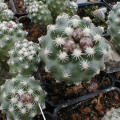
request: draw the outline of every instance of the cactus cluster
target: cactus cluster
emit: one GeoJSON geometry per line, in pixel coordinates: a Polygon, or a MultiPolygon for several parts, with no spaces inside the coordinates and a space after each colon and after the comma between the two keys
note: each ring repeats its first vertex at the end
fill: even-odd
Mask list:
{"type": "Polygon", "coordinates": [[[57,16],[58,15],[61,13],[65,12],[71,14],[69,15],[73,15],[77,10],[77,5],[73,2],[68,1],[70,0],[33,0],[27,1],[29,0],[24,0],[25,4],[27,7],[28,16],[33,22],[43,25],[47,25],[51,23],[52,23],[53,19],[55,19],[57,16]]]}
{"type": "Polygon", "coordinates": [[[0,2],[0,22],[4,21],[8,21],[13,19],[13,15],[14,15],[12,11],[8,9],[8,7],[5,3],[1,2],[0,2]]]}
{"type": "Polygon", "coordinates": [[[10,67],[10,73],[18,74],[19,73],[23,75],[29,75],[29,76],[33,74],[37,69],[37,64],[38,66],[39,60],[40,60],[38,56],[38,52],[40,48],[38,45],[38,44],[31,42],[30,42],[26,39],[24,39],[24,40],[16,42],[13,48],[13,50],[12,48],[9,52],[10,58],[8,61],[8,63],[10,67]]]}
{"type": "Polygon", "coordinates": [[[114,45],[114,47],[120,55],[120,2],[116,2],[118,3],[114,5],[108,16],[108,22],[107,20],[108,27],[108,31],[111,36],[111,40],[113,45],[114,45]]]}
{"type": "Polygon", "coordinates": [[[120,108],[115,108],[117,109],[113,108],[111,110],[106,113],[102,120],[120,120],[120,108]]]}
{"type": "Polygon", "coordinates": [[[30,120],[38,114],[38,116],[41,112],[40,111],[39,104],[43,109],[45,106],[45,93],[40,86],[38,81],[34,80],[34,77],[27,77],[19,75],[14,78],[10,79],[7,80],[4,85],[1,86],[0,93],[0,101],[1,103],[0,110],[2,110],[2,112],[6,114],[8,119],[11,120],[30,120]]]}
{"type": "Polygon", "coordinates": [[[40,54],[40,58],[45,62],[46,68],[45,66],[46,71],[50,72],[56,79],[58,81],[65,81],[68,83],[80,83],[83,81],[88,81],[101,70],[105,69],[104,68],[104,54],[107,54],[108,46],[105,41],[103,37],[101,35],[103,31],[104,30],[100,28],[102,27],[95,27],[88,16],[81,19],[76,15],[70,18],[68,14],[63,14],[59,16],[58,16],[56,20],[56,24],[54,25],[49,25],[48,28],[47,35],[43,37],[40,37],[39,40],[41,47],[40,54]]]}
{"type": "Polygon", "coordinates": [[[24,39],[27,34],[27,32],[23,31],[22,28],[22,24],[16,24],[15,22],[11,21],[4,21],[0,23],[0,56],[1,60],[3,58],[4,60],[4,57],[8,56],[8,51],[11,50],[14,45],[14,43],[20,41],[24,39]]]}

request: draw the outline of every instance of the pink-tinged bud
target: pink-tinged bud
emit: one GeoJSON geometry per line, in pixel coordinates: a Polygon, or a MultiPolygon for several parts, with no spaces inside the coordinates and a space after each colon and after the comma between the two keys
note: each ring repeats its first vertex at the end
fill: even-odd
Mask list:
{"type": "Polygon", "coordinates": [[[86,49],[86,47],[92,47],[93,45],[92,39],[88,37],[84,37],[80,40],[79,45],[81,49],[86,49]]]}
{"type": "Polygon", "coordinates": [[[73,39],[68,37],[67,39],[66,37],[66,42],[63,47],[63,51],[64,51],[68,53],[72,52],[75,48],[77,48],[76,44],[73,40],[73,39]]]}
{"type": "Polygon", "coordinates": [[[84,36],[84,34],[82,30],[78,28],[79,29],[75,29],[73,33],[73,38],[75,42],[79,43],[80,39],[84,36]]]}

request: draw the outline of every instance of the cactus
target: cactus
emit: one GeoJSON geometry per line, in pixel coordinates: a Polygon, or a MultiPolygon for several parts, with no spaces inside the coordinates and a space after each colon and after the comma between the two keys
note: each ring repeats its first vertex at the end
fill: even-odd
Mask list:
{"type": "Polygon", "coordinates": [[[115,49],[116,49],[119,54],[120,54],[120,28],[119,30],[120,26],[120,2],[116,2],[118,3],[114,5],[108,16],[108,22],[107,20],[108,27],[108,31],[111,36],[111,40],[113,44],[115,49]]]}
{"type": "Polygon", "coordinates": [[[0,2],[0,22],[7,21],[9,21],[13,19],[13,15],[14,15],[12,11],[8,9],[8,7],[6,3],[4,3],[0,2]]]}
{"type": "Polygon", "coordinates": [[[50,72],[56,79],[58,81],[65,81],[68,83],[80,83],[83,81],[88,81],[101,70],[105,69],[104,68],[104,62],[103,57],[104,59],[104,54],[107,54],[108,46],[104,39],[101,35],[103,31],[100,27],[95,27],[88,16],[81,19],[76,15],[70,18],[68,14],[63,14],[59,16],[58,16],[56,20],[56,24],[54,25],[49,25],[48,28],[47,35],[43,37],[40,37],[39,40],[41,46],[40,55],[41,60],[43,60],[46,65],[45,67],[46,71],[50,72]]]}
{"type": "Polygon", "coordinates": [[[34,77],[28,78],[30,77],[26,77],[19,75],[15,78],[9,79],[5,82],[5,84],[1,86],[0,95],[0,104],[1,102],[0,110],[8,116],[6,117],[10,120],[30,120],[38,114],[40,114],[39,104],[44,110],[45,106],[45,93],[41,88],[38,81],[34,80],[34,77]]]}
{"type": "Polygon", "coordinates": [[[32,21],[41,25],[47,25],[53,22],[54,18],[55,20],[58,14],[59,15],[61,13],[65,12],[71,14],[69,15],[73,15],[77,10],[77,5],[73,2],[68,1],[70,0],[60,0],[62,1],[58,0],[29,0],[31,1],[25,0],[25,2],[24,0],[25,4],[27,7],[28,16],[32,21]]]}
{"type": "Polygon", "coordinates": [[[120,108],[115,108],[117,109],[113,108],[111,110],[106,113],[102,120],[120,120],[120,108]]]}
{"type": "Polygon", "coordinates": [[[37,70],[37,66],[39,62],[38,52],[40,48],[39,48],[38,44],[31,42],[27,41],[29,40],[24,39],[24,40],[16,42],[15,45],[11,51],[9,51],[10,59],[9,58],[8,63],[10,67],[10,73],[17,74],[19,73],[23,75],[28,75],[28,76],[32,74],[37,70]]]}
{"type": "Polygon", "coordinates": [[[49,10],[47,4],[45,4],[41,1],[33,1],[35,2],[31,2],[27,8],[27,12],[29,13],[28,16],[33,22],[38,23],[42,25],[47,25],[52,22],[51,12],[49,10]]]}
{"type": "Polygon", "coordinates": [[[57,19],[55,18],[60,14],[64,12],[70,15],[74,15],[76,13],[77,9],[77,5],[74,4],[76,3],[72,1],[71,3],[69,0],[48,0],[47,2],[49,10],[50,10],[53,17],[53,18],[57,19]]]}
{"type": "Polygon", "coordinates": [[[27,33],[28,32],[23,31],[22,28],[22,24],[16,24],[16,23],[12,21],[6,22],[8,21],[3,21],[5,22],[0,23],[0,59],[4,59],[9,56],[8,53],[9,49],[10,51],[14,45],[14,43],[24,39],[26,37],[27,33]]]}

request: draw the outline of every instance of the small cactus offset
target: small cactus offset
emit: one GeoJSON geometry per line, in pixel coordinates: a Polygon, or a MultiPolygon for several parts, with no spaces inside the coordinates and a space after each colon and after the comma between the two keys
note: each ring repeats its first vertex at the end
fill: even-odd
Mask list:
{"type": "Polygon", "coordinates": [[[120,108],[115,108],[117,109],[113,108],[111,110],[106,113],[102,120],[120,120],[120,108]]]}
{"type": "Polygon", "coordinates": [[[53,17],[54,18],[55,18],[60,14],[64,12],[70,15],[74,15],[76,13],[77,9],[77,3],[75,6],[75,2],[71,2],[70,0],[48,0],[47,2],[49,10],[50,10],[53,17]]]}
{"type": "Polygon", "coordinates": [[[4,3],[0,2],[0,22],[5,21],[9,21],[13,19],[13,15],[14,15],[12,11],[8,9],[8,7],[6,3],[4,3]]]}
{"type": "Polygon", "coordinates": [[[13,78],[6,81],[4,85],[1,86],[0,95],[0,104],[1,102],[0,110],[8,116],[6,117],[10,120],[32,120],[32,118],[41,113],[39,107],[40,105],[43,110],[45,107],[45,93],[40,86],[40,85],[39,81],[34,80],[34,77],[28,78],[30,77],[24,77],[20,75],[19,75],[15,78],[13,78]]]}
{"type": "Polygon", "coordinates": [[[116,49],[119,54],[120,54],[120,2],[116,2],[118,3],[114,5],[108,16],[108,22],[107,20],[108,27],[108,31],[111,36],[111,39],[115,49],[116,49]]]}
{"type": "Polygon", "coordinates": [[[1,23],[0,24],[0,58],[3,58],[4,56],[8,56],[8,51],[11,50],[14,45],[14,43],[22,40],[26,37],[27,34],[28,33],[22,30],[22,24],[16,24],[15,22],[11,21],[5,21],[1,23]]]}
{"type": "Polygon", "coordinates": [[[76,15],[72,17],[69,17],[68,14],[63,14],[59,16],[58,16],[56,20],[56,24],[54,25],[49,25],[48,28],[47,35],[43,37],[39,38],[40,46],[41,44],[40,56],[41,60],[43,60],[46,66],[45,69],[46,71],[51,73],[56,79],[58,81],[65,81],[68,83],[80,83],[83,81],[89,81],[95,75],[99,73],[99,71],[104,69],[104,62],[103,57],[104,59],[104,54],[107,54],[108,46],[105,42],[104,38],[101,35],[103,31],[104,30],[99,27],[95,27],[92,23],[90,18],[89,17],[85,17],[81,19],[76,15]]]}
{"type": "Polygon", "coordinates": [[[41,1],[35,1],[31,2],[27,8],[28,16],[33,22],[38,23],[41,25],[47,25],[52,22],[51,12],[49,10],[47,4],[45,4],[41,1]]]}
{"type": "Polygon", "coordinates": [[[38,56],[38,52],[40,48],[38,44],[34,43],[31,40],[31,42],[26,39],[22,40],[24,41],[19,41],[15,43],[15,45],[11,51],[9,51],[10,59],[9,58],[8,63],[10,67],[10,73],[17,74],[19,73],[23,75],[29,75],[27,76],[31,75],[30,76],[36,71],[37,71],[37,66],[40,60],[38,56]]]}

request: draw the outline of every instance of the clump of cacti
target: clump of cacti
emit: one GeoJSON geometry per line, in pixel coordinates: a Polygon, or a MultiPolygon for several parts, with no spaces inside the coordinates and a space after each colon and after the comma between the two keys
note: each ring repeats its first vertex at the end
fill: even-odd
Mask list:
{"type": "Polygon", "coordinates": [[[13,15],[14,15],[12,11],[8,9],[8,7],[6,3],[0,2],[0,22],[4,21],[8,21],[13,19],[13,15]]]}
{"type": "Polygon", "coordinates": [[[57,16],[58,15],[61,13],[65,12],[71,14],[69,15],[73,15],[77,10],[77,5],[74,3],[68,0],[46,0],[48,1],[44,0],[29,0],[31,1],[26,0],[24,1],[26,6],[27,6],[28,17],[34,22],[42,25],[47,25],[53,22],[53,18],[54,20],[57,16]]]}
{"type": "Polygon", "coordinates": [[[116,49],[119,54],[120,54],[120,28],[119,30],[120,26],[120,2],[116,2],[118,3],[114,5],[108,16],[108,22],[107,20],[108,27],[108,31],[111,36],[111,40],[113,44],[115,49],[116,49]]]}
{"type": "Polygon", "coordinates": [[[19,74],[16,78],[8,79],[5,83],[5,84],[1,86],[0,93],[0,104],[1,102],[0,110],[8,116],[6,117],[10,120],[32,120],[32,118],[41,113],[39,106],[40,107],[44,109],[45,105],[45,93],[40,86],[40,85],[39,81],[34,80],[34,77],[24,77],[20,75],[19,74]]]}
{"type": "Polygon", "coordinates": [[[24,39],[27,34],[27,32],[23,31],[22,28],[22,24],[16,24],[16,23],[12,21],[8,21],[8,22],[6,21],[4,21],[0,23],[0,57],[3,58],[5,57],[3,56],[8,56],[8,51],[11,50],[14,45],[14,43],[20,41],[24,39]]]}
{"type": "Polygon", "coordinates": [[[10,73],[18,74],[19,73],[23,75],[32,75],[36,70],[37,72],[37,66],[39,62],[38,52],[40,48],[38,44],[34,43],[31,40],[31,42],[26,39],[24,39],[24,40],[16,42],[13,48],[13,50],[12,48],[9,52],[10,58],[8,61],[8,63],[10,67],[10,73]]]}
{"type": "Polygon", "coordinates": [[[102,120],[120,120],[120,108],[115,108],[117,109],[113,108],[111,110],[106,113],[102,120]]]}
{"type": "Polygon", "coordinates": [[[75,9],[75,5],[72,3],[74,3],[72,0],[72,2],[69,0],[48,0],[47,2],[49,10],[50,10],[53,18],[55,18],[60,14],[64,12],[70,15],[72,15],[76,13],[77,9],[77,4],[75,9]]]}
{"type": "Polygon", "coordinates": [[[68,83],[80,83],[83,81],[88,81],[101,70],[103,70],[105,66],[104,67],[104,62],[103,57],[104,59],[104,54],[107,54],[108,46],[105,42],[104,38],[101,35],[103,31],[104,30],[99,27],[95,27],[88,16],[81,19],[76,15],[72,17],[69,17],[68,14],[63,14],[59,16],[58,16],[56,20],[56,24],[54,25],[49,25],[48,28],[47,35],[43,37],[39,38],[39,40],[41,47],[40,53],[40,57],[44,62],[46,66],[45,65],[45,70],[53,75],[57,81],[65,81],[68,83]]]}
{"type": "Polygon", "coordinates": [[[31,3],[30,3],[28,7],[27,8],[28,16],[33,22],[38,23],[43,25],[47,25],[52,22],[51,12],[49,10],[47,4],[45,4],[41,1],[35,1],[31,3]]]}

